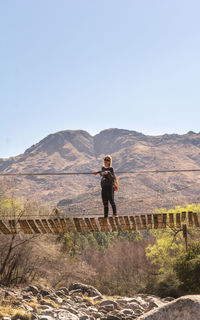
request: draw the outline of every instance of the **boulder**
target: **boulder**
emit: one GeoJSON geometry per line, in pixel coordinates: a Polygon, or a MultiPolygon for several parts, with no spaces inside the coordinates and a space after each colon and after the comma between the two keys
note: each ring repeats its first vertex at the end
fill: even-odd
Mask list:
{"type": "Polygon", "coordinates": [[[114,305],[112,304],[107,304],[105,305],[100,307],[99,309],[100,313],[102,310],[102,312],[106,311],[107,312],[115,310],[114,309],[114,305]]]}
{"type": "Polygon", "coordinates": [[[30,285],[26,290],[27,292],[31,292],[33,295],[37,295],[39,293],[39,289],[35,286],[30,285]]]}
{"type": "Polygon", "coordinates": [[[43,297],[49,295],[51,295],[51,290],[43,289],[40,291],[40,293],[43,297]]]}
{"type": "Polygon", "coordinates": [[[39,316],[39,319],[42,320],[55,320],[55,317],[50,316],[46,315],[39,316]]]}
{"type": "Polygon", "coordinates": [[[177,299],[162,306],[143,315],[138,318],[138,320],[164,320],[162,319],[169,320],[199,320],[200,318],[200,295],[187,295],[189,296],[184,296],[177,299]]]}
{"type": "Polygon", "coordinates": [[[100,302],[99,306],[102,307],[108,305],[113,305],[116,309],[118,306],[118,305],[116,301],[110,300],[102,300],[104,301],[100,302]]]}
{"type": "Polygon", "coordinates": [[[68,288],[65,287],[61,287],[57,290],[59,291],[63,291],[66,296],[67,294],[68,296],[69,292],[68,288]]]}
{"type": "Polygon", "coordinates": [[[76,290],[81,290],[82,294],[83,294],[87,293],[88,297],[93,297],[97,296],[103,298],[103,297],[99,291],[95,288],[92,286],[87,285],[79,283],[71,283],[69,287],[69,291],[76,290]]]}
{"type": "Polygon", "coordinates": [[[57,319],[60,320],[79,320],[79,317],[77,315],[73,314],[68,311],[62,311],[58,313],[57,319]]]}

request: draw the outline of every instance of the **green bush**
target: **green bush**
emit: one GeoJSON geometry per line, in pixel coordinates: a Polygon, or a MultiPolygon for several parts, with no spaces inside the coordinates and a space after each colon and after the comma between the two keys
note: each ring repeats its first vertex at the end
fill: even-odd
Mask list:
{"type": "Polygon", "coordinates": [[[174,265],[174,270],[177,276],[177,277],[181,283],[180,286],[181,291],[185,294],[200,294],[200,242],[198,242],[190,245],[187,252],[181,254],[179,258],[176,261],[174,265]]]}

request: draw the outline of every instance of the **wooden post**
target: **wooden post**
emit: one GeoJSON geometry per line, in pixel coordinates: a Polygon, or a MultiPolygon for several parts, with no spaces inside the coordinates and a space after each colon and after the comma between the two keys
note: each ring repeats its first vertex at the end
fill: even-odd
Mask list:
{"type": "Polygon", "coordinates": [[[185,224],[183,224],[183,236],[185,240],[186,252],[188,249],[188,245],[187,230],[187,225],[185,224]]]}

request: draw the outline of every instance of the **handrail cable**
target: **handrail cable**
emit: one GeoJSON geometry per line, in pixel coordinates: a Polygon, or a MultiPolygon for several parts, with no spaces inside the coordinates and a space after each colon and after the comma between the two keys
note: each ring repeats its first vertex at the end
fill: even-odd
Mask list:
{"type": "MultiPolygon", "coordinates": [[[[94,173],[92,172],[46,172],[30,173],[26,172],[12,173],[6,173],[0,172],[0,176],[55,176],[78,175],[89,175],[94,173]]],[[[200,172],[200,168],[198,169],[176,169],[156,170],[147,170],[129,171],[115,171],[117,175],[118,174],[134,174],[159,173],[171,173],[178,172],[176,173],[183,172],[200,172]]]]}

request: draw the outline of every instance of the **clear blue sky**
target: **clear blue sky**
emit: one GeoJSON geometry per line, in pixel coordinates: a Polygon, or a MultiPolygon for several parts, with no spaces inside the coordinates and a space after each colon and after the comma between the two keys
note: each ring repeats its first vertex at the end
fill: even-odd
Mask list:
{"type": "Polygon", "coordinates": [[[167,133],[185,133],[191,130],[196,132],[200,131],[200,1],[187,0],[58,0],[0,0],[0,151],[0,158],[18,155],[49,134],[68,129],[84,129],[93,135],[107,128],[121,128],[139,131],[152,136],[167,133]]]}

